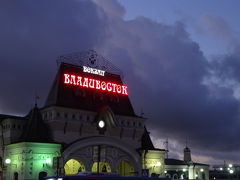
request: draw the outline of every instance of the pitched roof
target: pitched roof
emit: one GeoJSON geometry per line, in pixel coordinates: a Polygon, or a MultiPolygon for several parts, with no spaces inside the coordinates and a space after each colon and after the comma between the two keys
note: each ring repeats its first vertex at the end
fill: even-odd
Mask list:
{"type": "Polygon", "coordinates": [[[24,117],[16,116],[12,115],[0,114],[0,120],[3,120],[8,118],[19,119],[24,119],[24,117]]]}
{"type": "Polygon", "coordinates": [[[18,142],[39,142],[48,143],[53,142],[50,134],[49,127],[44,122],[42,118],[42,116],[38,107],[36,105],[29,113],[26,117],[27,121],[25,128],[18,142]]]}
{"type": "Polygon", "coordinates": [[[132,116],[136,116],[130,101],[128,95],[123,95],[114,93],[110,93],[107,91],[102,91],[94,89],[77,86],[73,86],[64,84],[64,78],[63,74],[66,73],[72,74],[72,73],[76,74],[80,76],[87,77],[104,81],[113,82],[122,85],[123,83],[121,79],[120,75],[113,74],[106,72],[104,76],[99,76],[94,74],[84,73],[82,67],[65,63],[61,63],[59,69],[45,103],[45,107],[53,106],[57,106],[73,108],[87,110],[92,111],[96,111],[104,106],[109,106],[115,114],[122,115],[132,116]]]}
{"type": "MultiPolygon", "coordinates": [[[[165,165],[190,165],[188,163],[182,160],[167,158],[169,159],[165,159],[165,165]]],[[[191,163],[194,165],[204,166],[208,166],[210,165],[199,163],[191,163]]]]}
{"type": "Polygon", "coordinates": [[[145,126],[144,127],[144,132],[141,139],[141,149],[146,150],[153,150],[164,151],[166,150],[162,149],[155,148],[153,144],[149,134],[150,134],[147,130],[145,126]]]}

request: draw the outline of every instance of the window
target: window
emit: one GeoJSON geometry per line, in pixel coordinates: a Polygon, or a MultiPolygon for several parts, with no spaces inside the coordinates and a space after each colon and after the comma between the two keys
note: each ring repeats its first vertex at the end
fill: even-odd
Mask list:
{"type": "Polygon", "coordinates": [[[67,118],[68,116],[67,112],[66,114],[65,112],[64,117],[67,118]]]}

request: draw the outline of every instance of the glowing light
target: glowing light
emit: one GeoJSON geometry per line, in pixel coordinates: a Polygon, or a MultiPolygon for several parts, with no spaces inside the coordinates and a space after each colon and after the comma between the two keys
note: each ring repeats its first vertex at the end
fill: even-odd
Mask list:
{"type": "Polygon", "coordinates": [[[6,164],[10,164],[11,163],[11,159],[6,159],[5,162],[6,164]]]}
{"type": "Polygon", "coordinates": [[[229,164],[229,166],[231,169],[233,165],[231,164],[229,164]]]}
{"type": "Polygon", "coordinates": [[[167,172],[165,169],[164,173],[166,174],[167,172]]]}
{"type": "Polygon", "coordinates": [[[157,162],[155,166],[157,167],[161,166],[161,162],[157,162]]]}
{"type": "Polygon", "coordinates": [[[183,172],[186,172],[186,169],[184,167],[183,172]]]}
{"type": "Polygon", "coordinates": [[[51,163],[51,158],[48,158],[44,161],[49,164],[51,163]]]}
{"type": "Polygon", "coordinates": [[[105,122],[102,120],[100,120],[98,124],[99,127],[102,128],[105,126],[105,122]]]}
{"type": "Polygon", "coordinates": [[[232,173],[233,175],[234,171],[232,169],[229,171],[231,175],[232,173]]]}
{"type": "Polygon", "coordinates": [[[230,168],[227,168],[227,170],[230,170],[230,168]]]}
{"type": "Polygon", "coordinates": [[[205,170],[201,168],[200,171],[203,172],[205,170]]]}
{"type": "Polygon", "coordinates": [[[64,82],[65,84],[69,84],[74,86],[78,86],[88,88],[98,89],[101,90],[116,93],[126,95],[128,95],[127,90],[127,86],[117,84],[109,82],[102,81],[85,77],[78,76],[73,74],[69,74],[65,73],[64,76],[64,82]]]}
{"type": "Polygon", "coordinates": [[[221,166],[220,171],[223,171],[223,168],[221,166]]]}
{"type": "Polygon", "coordinates": [[[195,174],[196,177],[198,177],[198,174],[195,174]]]}

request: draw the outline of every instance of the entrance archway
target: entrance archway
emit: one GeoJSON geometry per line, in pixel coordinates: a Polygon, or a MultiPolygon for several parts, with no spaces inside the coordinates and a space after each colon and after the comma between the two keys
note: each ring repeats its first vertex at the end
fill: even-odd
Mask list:
{"type": "Polygon", "coordinates": [[[83,163],[78,161],[74,159],[71,159],[67,161],[65,165],[64,164],[65,175],[71,175],[79,173],[77,172],[82,172],[86,171],[85,166],[83,163]]]}
{"type": "MultiPolygon", "coordinates": [[[[109,163],[107,162],[99,162],[99,172],[111,172],[111,167],[109,163]]],[[[96,162],[94,162],[92,168],[92,172],[97,172],[98,170],[98,163],[96,162]]]]}
{"type": "Polygon", "coordinates": [[[134,168],[129,162],[125,161],[121,161],[118,166],[117,170],[118,174],[122,175],[123,176],[133,176],[134,174],[134,168]]]}
{"type": "Polygon", "coordinates": [[[44,176],[45,178],[47,176],[47,172],[42,171],[42,172],[39,173],[39,175],[38,180],[44,180],[44,176]]]}

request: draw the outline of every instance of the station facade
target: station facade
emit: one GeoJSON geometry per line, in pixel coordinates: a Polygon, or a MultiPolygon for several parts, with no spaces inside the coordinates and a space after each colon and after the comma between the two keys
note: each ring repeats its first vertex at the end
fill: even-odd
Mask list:
{"type": "Polygon", "coordinates": [[[165,168],[165,162],[164,162],[166,151],[163,149],[158,149],[154,147],[145,125],[145,118],[136,115],[128,96],[128,89],[122,80],[122,75],[121,71],[108,61],[94,51],[86,51],[88,52],[70,54],[65,56],[61,56],[58,61],[58,71],[52,85],[44,106],[40,109],[36,104],[25,117],[18,117],[10,115],[0,115],[1,129],[1,167],[0,171],[1,179],[7,180],[10,179],[42,179],[44,176],[70,174],[76,174],[79,172],[107,172],[116,173],[126,176],[149,176],[153,175],[161,177],[165,176],[164,172],[165,168]]]}

